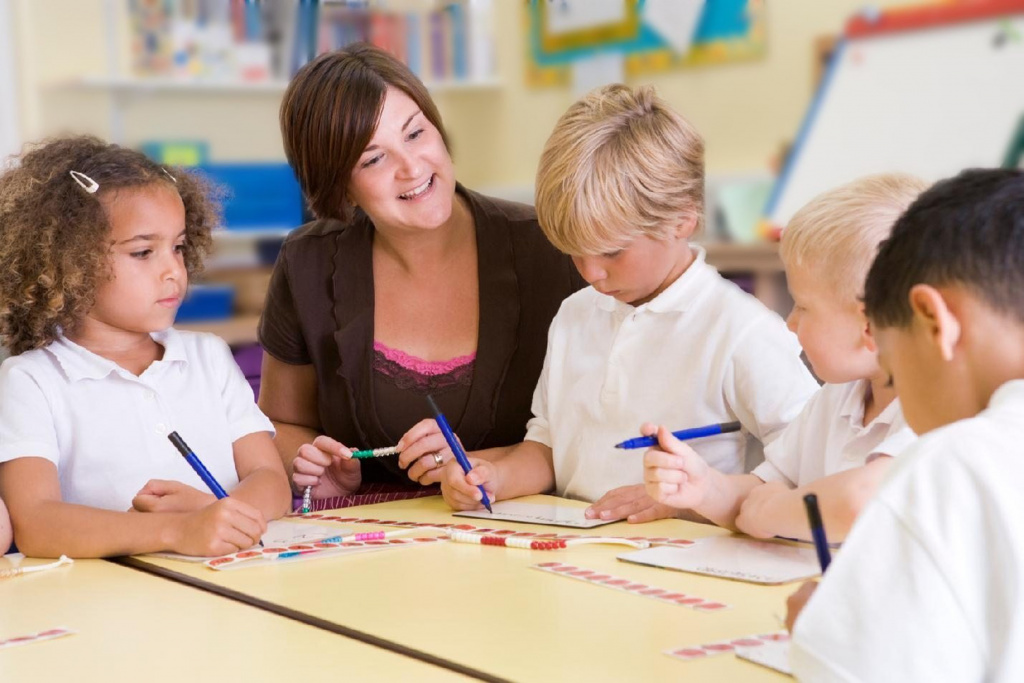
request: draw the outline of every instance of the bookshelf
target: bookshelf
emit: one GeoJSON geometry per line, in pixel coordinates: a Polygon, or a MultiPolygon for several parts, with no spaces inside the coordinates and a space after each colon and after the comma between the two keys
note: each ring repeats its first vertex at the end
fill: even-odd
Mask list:
{"type": "MultiPolygon", "coordinates": [[[[277,79],[265,81],[246,81],[199,79],[178,79],[158,77],[115,77],[87,76],[80,79],[64,82],[59,87],[73,90],[104,91],[116,94],[141,95],[149,93],[208,93],[229,96],[235,93],[244,94],[263,93],[282,95],[289,81],[277,79]]],[[[498,90],[502,85],[497,77],[492,77],[424,81],[424,85],[433,92],[450,92],[484,90],[498,90]]]]}
{"type": "Polygon", "coordinates": [[[233,0],[207,5],[181,0],[154,3],[141,0],[103,0],[103,29],[106,46],[106,69],[55,82],[49,87],[63,92],[106,95],[108,103],[108,138],[122,144],[134,142],[126,139],[132,109],[146,100],[187,102],[199,97],[230,108],[253,97],[265,97],[270,106],[283,95],[292,74],[317,55],[359,41],[375,43],[409,65],[432,93],[494,93],[503,87],[496,68],[494,0],[278,0],[262,3],[233,0]]]}

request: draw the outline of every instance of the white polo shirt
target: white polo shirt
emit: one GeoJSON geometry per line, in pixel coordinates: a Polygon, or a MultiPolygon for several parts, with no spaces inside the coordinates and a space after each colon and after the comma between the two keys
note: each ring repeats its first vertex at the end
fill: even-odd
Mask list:
{"type": "Polygon", "coordinates": [[[62,337],[48,346],[7,359],[0,367],[0,463],[27,456],[43,457],[57,465],[63,501],[104,509],[127,510],[136,494],[149,479],[178,480],[205,492],[207,488],[168,439],[168,433],[176,430],[222,486],[229,491],[239,483],[231,444],[247,434],[274,429],[255,404],[251,389],[223,341],[213,335],[177,331],[172,328],[151,336],[165,348],[163,357],[138,376],[62,337]]]}
{"type": "Polygon", "coordinates": [[[791,649],[792,666],[799,680],[888,681],[1024,681],[1024,496],[1021,492],[1024,470],[1024,380],[1014,380],[1001,386],[981,414],[922,435],[894,464],[885,483],[860,516],[821,584],[795,624],[791,649]]]}
{"type": "Polygon", "coordinates": [[[879,455],[896,456],[917,438],[904,420],[898,399],[894,400],[867,425],[863,425],[865,393],[870,385],[868,379],[841,384],[826,384],[812,397],[798,417],[764,450],[765,461],[751,472],[766,482],[782,481],[791,487],[802,486],[826,476],[861,466],[879,455]]]}
{"type": "Polygon", "coordinates": [[[696,259],[678,279],[651,301],[635,308],[587,287],[565,299],[550,328],[546,358],[534,397],[526,438],[552,447],[557,494],[592,501],[615,487],[643,483],[642,450],[615,450],[614,444],[639,435],[639,427],[646,421],[664,424],[673,430],[739,420],[745,431],[692,441],[691,445],[713,466],[727,473],[743,472],[748,436],[767,443],[797,415],[818,386],[799,358],[800,347],[777,314],[724,278],[705,262],[703,250],[696,249],[696,259]]]}

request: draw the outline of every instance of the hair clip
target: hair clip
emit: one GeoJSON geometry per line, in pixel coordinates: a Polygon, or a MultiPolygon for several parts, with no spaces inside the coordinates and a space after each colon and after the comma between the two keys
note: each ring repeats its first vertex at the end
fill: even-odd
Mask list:
{"type": "Polygon", "coordinates": [[[165,175],[169,178],[176,184],[177,182],[176,178],[170,174],[166,168],[161,167],[161,169],[165,175]]]}
{"type": "Polygon", "coordinates": [[[88,176],[83,173],[72,170],[69,172],[74,181],[85,190],[88,194],[94,194],[98,191],[99,187],[98,183],[88,176]]]}

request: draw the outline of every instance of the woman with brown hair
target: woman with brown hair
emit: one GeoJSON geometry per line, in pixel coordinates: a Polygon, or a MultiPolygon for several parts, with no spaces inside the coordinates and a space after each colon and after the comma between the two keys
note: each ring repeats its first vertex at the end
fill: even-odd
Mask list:
{"type": "Polygon", "coordinates": [[[449,453],[440,434],[423,421],[431,415],[425,397],[432,394],[466,447],[473,450],[517,443],[523,439],[533,392],[543,363],[548,325],[564,298],[584,285],[570,261],[546,242],[531,207],[482,196],[457,184],[446,135],[437,109],[422,83],[400,61],[373,46],[357,45],[318,57],[298,72],[285,93],[280,116],[286,154],[318,219],[294,231],[284,243],[272,277],[258,335],[266,353],[259,404],[278,429],[275,442],[297,492],[310,486],[318,509],[432,493],[449,453]],[[398,446],[400,456],[352,460],[351,450],[398,446]]]}

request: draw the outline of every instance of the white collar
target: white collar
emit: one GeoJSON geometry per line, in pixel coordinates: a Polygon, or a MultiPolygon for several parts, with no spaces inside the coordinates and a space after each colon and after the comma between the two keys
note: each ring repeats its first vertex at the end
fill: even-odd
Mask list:
{"type": "Polygon", "coordinates": [[[653,299],[639,306],[633,306],[606,295],[599,295],[598,306],[609,313],[618,311],[626,313],[649,311],[656,313],[665,312],[685,312],[703,292],[707,291],[706,280],[718,272],[706,263],[706,251],[701,247],[691,244],[690,248],[694,255],[693,261],[679,277],[653,299]]]}
{"type": "MultiPolygon", "coordinates": [[[[102,379],[113,372],[125,376],[135,376],[114,362],[99,355],[71,341],[61,333],[55,341],[44,348],[55,358],[70,381],[74,382],[85,379],[102,379]]],[[[177,331],[172,327],[161,331],[150,333],[151,338],[165,348],[162,359],[153,363],[187,363],[184,346],[177,331]]]]}
{"type": "Polygon", "coordinates": [[[870,379],[862,379],[849,383],[856,386],[849,391],[840,409],[840,416],[846,418],[852,426],[866,428],[875,424],[891,425],[895,421],[900,410],[899,398],[895,398],[867,425],[863,424],[864,412],[864,399],[870,386],[870,379]]]}
{"type": "Polygon", "coordinates": [[[999,387],[992,395],[989,402],[988,408],[1008,406],[1015,404],[1024,404],[1024,379],[1014,379],[1006,382],[999,387]]]}

